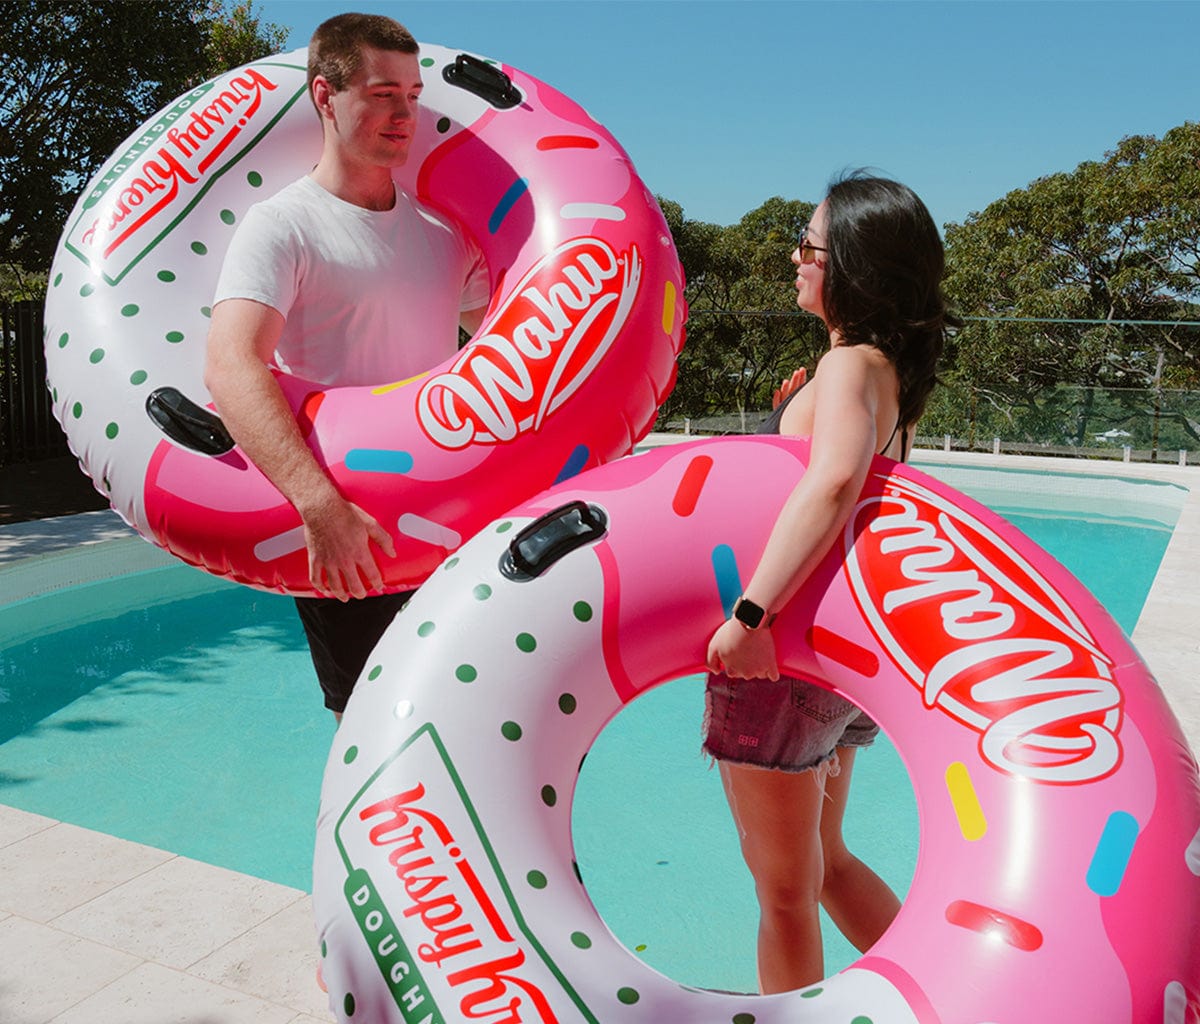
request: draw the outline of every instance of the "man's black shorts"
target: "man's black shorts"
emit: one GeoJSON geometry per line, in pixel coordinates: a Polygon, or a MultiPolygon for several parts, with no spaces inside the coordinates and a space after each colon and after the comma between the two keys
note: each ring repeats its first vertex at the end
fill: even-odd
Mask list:
{"type": "Polygon", "coordinates": [[[336,713],[342,712],[368,657],[395,616],[415,591],[407,591],[342,602],[332,598],[296,597],[295,602],[308,642],[313,664],[325,698],[325,706],[336,713]]]}

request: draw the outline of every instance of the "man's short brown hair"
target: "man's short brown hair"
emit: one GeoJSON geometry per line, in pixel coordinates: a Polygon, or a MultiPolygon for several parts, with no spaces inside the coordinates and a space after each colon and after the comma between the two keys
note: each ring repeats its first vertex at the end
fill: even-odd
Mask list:
{"type": "Polygon", "coordinates": [[[357,13],[345,13],[333,17],[320,24],[314,32],[308,47],[307,78],[310,94],[313,81],[318,75],[326,79],[334,92],[343,91],[362,65],[362,47],[412,54],[419,53],[419,45],[409,31],[397,21],[386,16],[357,13]]]}

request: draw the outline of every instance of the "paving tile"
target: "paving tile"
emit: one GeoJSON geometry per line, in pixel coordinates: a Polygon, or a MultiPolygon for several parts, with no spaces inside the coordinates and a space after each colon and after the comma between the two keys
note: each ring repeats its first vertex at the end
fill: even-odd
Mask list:
{"type": "Polygon", "coordinates": [[[0,876],[4,881],[0,891],[0,906],[33,921],[48,922],[172,858],[174,854],[114,838],[102,833],[63,823],[56,823],[19,841],[0,848],[0,876]]]}
{"type": "MultiPolygon", "coordinates": [[[[15,916],[0,921],[0,1019],[7,1024],[47,1024],[56,1016],[135,969],[139,962],[135,957],[15,916]]],[[[106,1024],[119,1018],[96,1018],[90,1019],[89,1024],[106,1024]]]]}
{"type": "Polygon", "coordinates": [[[159,964],[143,963],[134,970],[52,1019],[50,1024],[289,1024],[295,1017],[294,1011],[226,989],[159,964]]]}
{"type": "Polygon", "coordinates": [[[171,967],[186,968],[303,897],[300,891],[178,856],[54,920],[55,927],[171,967]]]}
{"type": "Polygon", "coordinates": [[[315,977],[318,963],[317,944],[311,897],[305,895],[302,899],[240,936],[191,967],[189,973],[236,990],[287,1006],[308,1015],[327,1015],[328,997],[316,984],[315,977]]]}
{"type": "Polygon", "coordinates": [[[58,823],[54,819],[28,812],[6,805],[0,804],[0,849],[14,842],[20,841],[35,833],[51,827],[58,823]]]}

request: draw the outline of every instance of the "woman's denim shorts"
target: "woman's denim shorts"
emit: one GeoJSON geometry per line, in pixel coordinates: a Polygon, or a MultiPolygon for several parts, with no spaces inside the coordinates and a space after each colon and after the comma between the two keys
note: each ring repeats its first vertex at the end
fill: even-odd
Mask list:
{"type": "Polygon", "coordinates": [[[863,747],[872,744],[880,727],[853,703],[827,689],[799,679],[783,676],[777,681],[765,679],[731,679],[721,673],[709,675],[706,690],[705,738],[702,749],[716,760],[794,772],[815,768],[831,758],[838,747],[863,747]]]}

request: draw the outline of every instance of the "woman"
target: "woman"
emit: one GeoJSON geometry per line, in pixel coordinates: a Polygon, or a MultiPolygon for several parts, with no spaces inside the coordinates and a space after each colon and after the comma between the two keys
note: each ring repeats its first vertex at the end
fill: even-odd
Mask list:
{"type": "Polygon", "coordinates": [[[820,904],[859,951],[868,950],[892,922],[900,903],[886,883],[845,848],[841,831],[856,749],[872,742],[879,728],[853,704],[818,686],[780,676],[769,623],[828,552],[852,510],[876,452],[903,461],[912,432],[934,383],[948,318],[940,288],[944,267],[943,246],[926,206],[906,186],[857,172],[833,183],[793,252],[798,306],[823,318],[831,343],[808,386],[793,390],[778,419],[780,434],[812,437],[810,464],[781,511],[733,616],[714,633],[709,645],[705,751],[719,761],[722,779],[760,905],[758,944],[759,987],[763,993],[786,991],[822,980],[824,965],[818,910],[820,904]]]}

